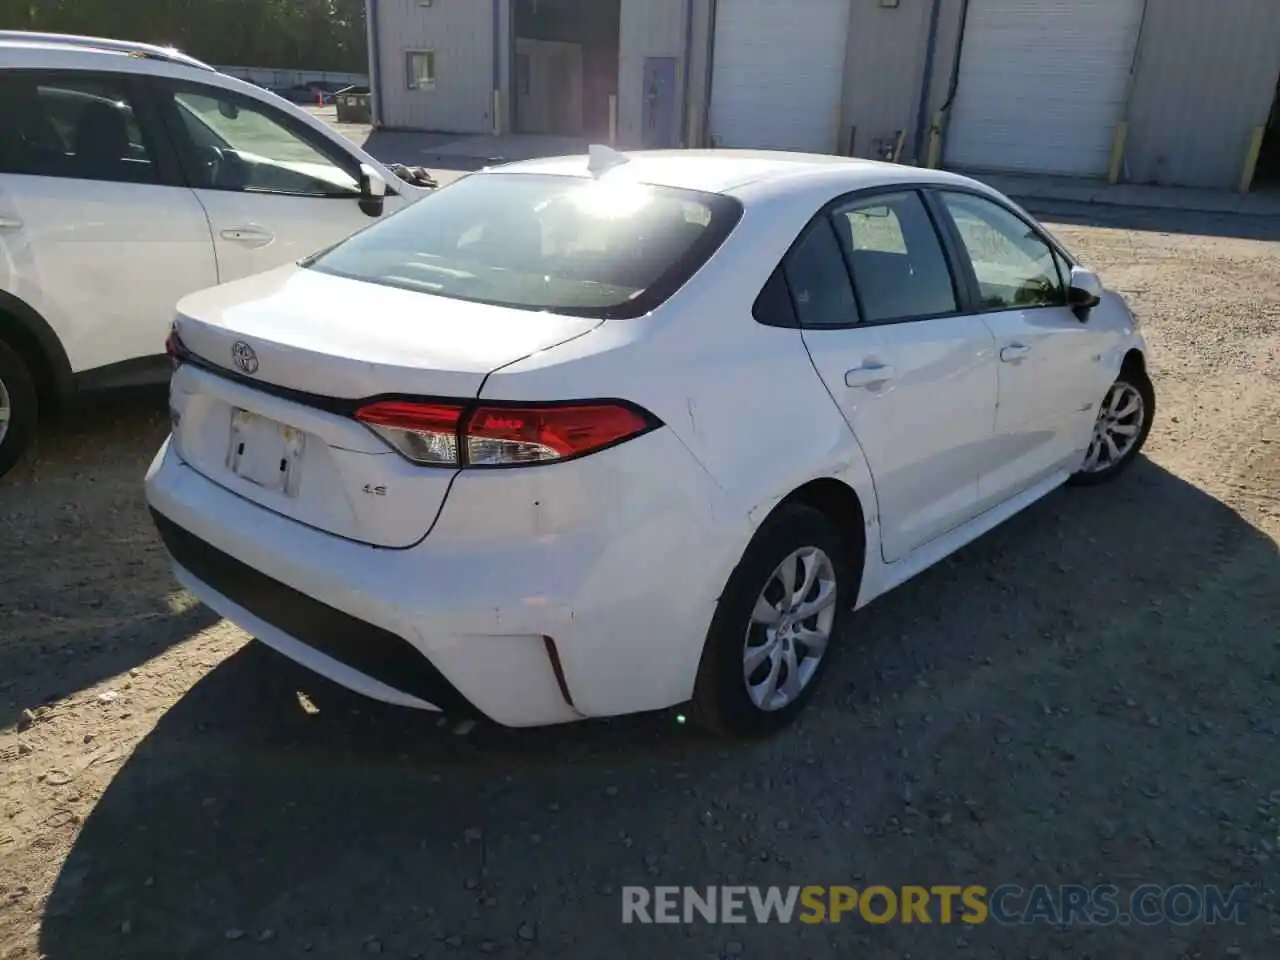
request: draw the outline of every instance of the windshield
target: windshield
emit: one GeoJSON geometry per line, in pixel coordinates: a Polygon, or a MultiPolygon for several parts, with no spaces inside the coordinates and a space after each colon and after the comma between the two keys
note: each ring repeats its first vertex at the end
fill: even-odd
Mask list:
{"type": "Polygon", "coordinates": [[[718,248],[742,214],[738,201],[726,196],[638,184],[616,172],[596,180],[564,176],[488,173],[462,178],[313,258],[305,265],[325,273],[458,299],[518,308],[606,318],[639,316],[655,308],[687,281],[718,248]]]}

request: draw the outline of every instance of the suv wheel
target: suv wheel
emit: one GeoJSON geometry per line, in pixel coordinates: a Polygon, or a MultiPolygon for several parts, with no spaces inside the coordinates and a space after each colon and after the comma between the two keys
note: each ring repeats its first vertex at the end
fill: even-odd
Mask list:
{"type": "Polygon", "coordinates": [[[0,341],[0,476],[4,475],[19,459],[33,439],[38,416],[37,394],[30,374],[22,360],[4,341],[0,341]]]}

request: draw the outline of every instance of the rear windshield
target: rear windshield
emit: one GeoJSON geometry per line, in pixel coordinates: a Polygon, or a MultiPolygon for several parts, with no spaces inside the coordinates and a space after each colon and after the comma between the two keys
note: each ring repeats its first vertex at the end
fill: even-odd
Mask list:
{"type": "Polygon", "coordinates": [[[602,318],[639,317],[664,301],[691,277],[717,249],[742,215],[740,203],[727,196],[638,184],[618,171],[598,179],[532,174],[486,173],[463,178],[314,257],[306,266],[325,273],[452,298],[517,308],[602,318]]]}

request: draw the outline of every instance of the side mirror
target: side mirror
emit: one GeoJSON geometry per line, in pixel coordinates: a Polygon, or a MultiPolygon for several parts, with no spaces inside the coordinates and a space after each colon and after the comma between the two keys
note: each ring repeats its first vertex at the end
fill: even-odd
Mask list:
{"type": "Polygon", "coordinates": [[[360,199],[359,204],[362,212],[371,217],[379,217],[384,210],[384,201],[388,188],[387,183],[373,167],[367,164],[361,164],[360,171],[360,199]]]}
{"type": "Polygon", "coordinates": [[[1093,271],[1077,266],[1072,268],[1067,293],[1068,305],[1076,310],[1078,314],[1082,314],[1100,304],[1104,288],[1100,279],[1093,271]]]}

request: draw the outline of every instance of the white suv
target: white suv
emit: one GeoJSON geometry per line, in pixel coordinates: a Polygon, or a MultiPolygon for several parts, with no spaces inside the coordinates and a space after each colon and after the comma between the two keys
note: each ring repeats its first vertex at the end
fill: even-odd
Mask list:
{"type": "Polygon", "coordinates": [[[0,476],[14,464],[34,435],[39,411],[58,407],[78,391],[164,381],[169,372],[163,348],[177,301],[188,293],[289,263],[325,247],[429,192],[395,174],[330,128],[283,99],[172,50],[112,40],[0,31],[0,476]]]}

